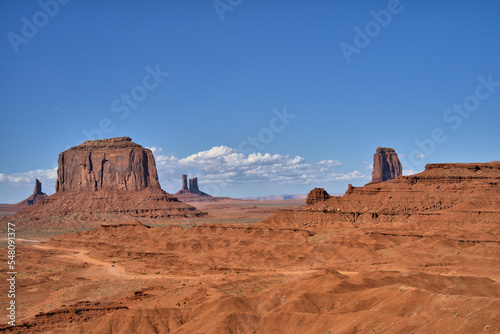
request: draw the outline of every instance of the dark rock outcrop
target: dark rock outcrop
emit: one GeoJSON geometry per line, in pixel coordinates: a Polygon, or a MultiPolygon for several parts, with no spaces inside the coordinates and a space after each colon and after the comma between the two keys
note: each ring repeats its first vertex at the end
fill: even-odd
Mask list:
{"type": "Polygon", "coordinates": [[[319,202],[328,200],[331,196],[323,189],[325,188],[314,188],[314,189],[310,191],[307,197],[306,202],[307,205],[313,205],[319,202]]]}
{"type": "Polygon", "coordinates": [[[188,175],[184,174],[182,176],[182,189],[180,190],[188,190],[188,187],[187,176],[188,175]]]}
{"type": "Polygon", "coordinates": [[[374,157],[372,177],[372,182],[381,182],[396,178],[402,175],[402,166],[394,149],[390,148],[386,148],[378,147],[374,157]]]}

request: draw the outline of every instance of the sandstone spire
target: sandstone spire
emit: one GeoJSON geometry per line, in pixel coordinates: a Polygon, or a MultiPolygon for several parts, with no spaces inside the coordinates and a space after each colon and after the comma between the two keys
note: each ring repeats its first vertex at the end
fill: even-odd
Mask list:
{"type": "Polygon", "coordinates": [[[183,185],[181,190],[174,194],[178,198],[182,201],[198,201],[203,199],[203,201],[210,200],[217,200],[221,198],[211,196],[201,191],[198,186],[198,178],[196,177],[191,178],[187,179],[187,175],[183,174],[182,177],[182,183],[183,185]],[[189,186],[186,184],[189,179],[189,186]]]}
{"type": "Polygon", "coordinates": [[[197,177],[194,177],[189,179],[189,189],[191,193],[199,194],[200,192],[199,187],[198,189],[197,177]]]}
{"type": "Polygon", "coordinates": [[[42,191],[41,183],[37,178],[35,182],[34,195],[39,195],[43,194],[42,191]]]}
{"type": "Polygon", "coordinates": [[[402,175],[402,166],[394,149],[390,148],[386,148],[378,147],[374,157],[372,177],[372,182],[381,182],[396,178],[402,175]]]}

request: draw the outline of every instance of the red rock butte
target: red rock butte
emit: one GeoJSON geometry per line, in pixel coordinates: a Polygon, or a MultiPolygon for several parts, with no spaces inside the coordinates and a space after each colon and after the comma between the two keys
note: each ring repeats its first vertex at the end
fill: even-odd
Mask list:
{"type": "Polygon", "coordinates": [[[87,141],[80,145],[66,150],[59,155],[56,189],[56,193],[24,211],[17,214],[22,217],[42,218],[52,216],[65,216],[71,214],[82,214],[87,217],[99,214],[125,215],[137,217],[157,218],[178,217],[191,217],[205,215],[192,206],[180,202],[176,198],[162,190],[159,183],[154,157],[151,151],[133,142],[128,136],[110,139],[87,141]]]}
{"type": "Polygon", "coordinates": [[[388,180],[397,178],[402,175],[402,166],[396,153],[394,149],[390,148],[386,148],[378,147],[374,156],[373,168],[372,177],[372,182],[383,182],[388,180]]]}
{"type": "Polygon", "coordinates": [[[128,136],[108,139],[87,141],[60,154],[58,164],[58,176],[56,184],[56,191],[78,191],[110,189],[121,190],[142,190],[148,188],[155,188],[160,189],[155,162],[152,152],[135,143],[128,136]]]}

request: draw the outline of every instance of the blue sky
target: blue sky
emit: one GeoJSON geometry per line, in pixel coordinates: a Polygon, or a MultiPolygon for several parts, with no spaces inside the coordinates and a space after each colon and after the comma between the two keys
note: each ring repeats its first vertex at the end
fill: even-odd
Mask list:
{"type": "Polygon", "coordinates": [[[16,1],[0,2],[0,109],[1,113],[0,150],[0,203],[17,202],[31,194],[36,176],[42,180],[45,193],[53,193],[58,153],[89,139],[129,136],[137,143],[154,149],[162,187],[171,193],[180,189],[180,173],[199,176],[201,189],[217,195],[239,197],[289,193],[306,193],[314,187],[323,187],[331,193],[343,193],[349,183],[359,186],[371,181],[370,163],[377,146],[393,147],[399,154],[407,174],[423,170],[427,162],[466,162],[499,160],[500,130],[500,4],[497,0],[467,1],[394,0],[388,1],[256,1],[240,0],[200,1],[88,1],[66,0],[16,1]]]}

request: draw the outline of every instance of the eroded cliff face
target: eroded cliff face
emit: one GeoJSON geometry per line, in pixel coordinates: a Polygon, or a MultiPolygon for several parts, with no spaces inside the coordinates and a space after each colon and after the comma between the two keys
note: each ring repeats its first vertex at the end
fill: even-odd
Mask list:
{"type": "Polygon", "coordinates": [[[102,140],[87,141],[64,152],[59,155],[58,178],[56,184],[56,193],[24,211],[19,213],[17,217],[22,217],[38,219],[74,215],[89,220],[97,220],[118,215],[153,218],[188,217],[196,217],[206,214],[193,207],[181,202],[176,198],[161,189],[158,179],[154,157],[151,151],[131,141],[130,137],[120,137],[102,140]]]}
{"type": "Polygon", "coordinates": [[[314,189],[310,191],[307,197],[306,202],[307,205],[313,205],[318,202],[326,201],[326,200],[330,199],[331,196],[323,189],[325,188],[314,188],[314,189]]]}
{"type": "Polygon", "coordinates": [[[142,190],[146,188],[155,188],[160,189],[154,158],[151,151],[131,141],[130,137],[121,137],[110,139],[87,141],[60,154],[58,166],[58,178],[56,182],[56,191],[94,191],[106,189],[111,190],[142,190]]]}
{"type": "Polygon", "coordinates": [[[405,176],[383,182],[372,182],[362,187],[353,187],[351,184],[343,196],[327,196],[327,192],[320,188],[313,189],[309,194],[307,202],[307,209],[303,212],[322,212],[332,221],[350,221],[356,224],[366,223],[397,222],[427,222],[431,225],[447,222],[451,224],[482,223],[497,223],[500,216],[500,161],[485,163],[443,163],[426,165],[425,171],[415,175],[405,176]]]}
{"type": "Polygon", "coordinates": [[[378,147],[374,157],[372,177],[372,182],[381,182],[396,178],[402,175],[402,166],[396,153],[394,149],[390,148],[386,148],[378,147]]]}
{"type": "Polygon", "coordinates": [[[456,163],[428,164],[423,172],[414,175],[401,177],[397,179],[381,183],[370,183],[362,187],[349,187],[344,196],[340,197],[334,197],[313,203],[309,207],[326,206],[343,211],[369,212],[378,213],[407,214],[428,212],[429,213],[443,210],[464,211],[477,211],[481,208],[500,212],[500,162],[492,162],[490,163],[456,163]]]}

